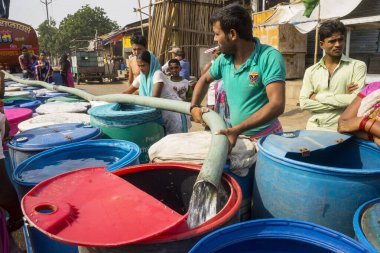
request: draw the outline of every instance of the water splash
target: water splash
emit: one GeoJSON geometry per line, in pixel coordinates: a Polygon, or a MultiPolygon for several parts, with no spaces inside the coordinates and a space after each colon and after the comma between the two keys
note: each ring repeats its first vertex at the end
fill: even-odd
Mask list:
{"type": "Polygon", "coordinates": [[[215,186],[210,183],[205,181],[202,181],[195,184],[191,198],[190,202],[189,211],[187,222],[190,229],[194,228],[202,224],[216,215],[218,211],[218,192],[215,186]]]}

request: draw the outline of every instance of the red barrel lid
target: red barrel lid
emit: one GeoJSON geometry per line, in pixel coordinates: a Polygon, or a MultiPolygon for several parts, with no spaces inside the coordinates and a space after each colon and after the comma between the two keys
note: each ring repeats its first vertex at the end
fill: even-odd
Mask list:
{"type": "Polygon", "coordinates": [[[70,172],[56,176],[39,184],[26,194],[22,201],[22,209],[28,221],[42,232],[55,240],[82,246],[107,247],[118,246],[145,240],[160,234],[172,228],[185,222],[185,217],[179,214],[148,194],[121,178],[109,172],[104,167],[99,168],[88,168],[70,172]]]}

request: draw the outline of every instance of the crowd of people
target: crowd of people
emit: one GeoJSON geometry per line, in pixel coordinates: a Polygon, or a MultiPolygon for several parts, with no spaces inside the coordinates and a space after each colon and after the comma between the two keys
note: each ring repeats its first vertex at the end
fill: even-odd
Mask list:
{"type": "MultiPolygon", "coordinates": [[[[21,48],[22,53],[19,57],[19,62],[23,75],[23,77],[27,79],[43,81],[49,83],[53,82],[53,69],[51,65],[47,59],[45,52],[41,52],[38,56],[30,53],[26,47],[21,48]]],[[[71,64],[69,60],[67,54],[63,54],[59,60],[59,69],[63,84],[70,87],[74,87],[74,83],[73,76],[71,70],[71,64]]]]}
{"type": "MultiPolygon", "coordinates": [[[[161,67],[156,57],[147,50],[147,40],[142,36],[134,36],[131,40],[133,54],[128,61],[129,75],[129,86],[125,93],[182,100],[191,99],[191,113],[193,120],[206,126],[201,115],[209,110],[217,111],[225,121],[227,128],[219,132],[228,137],[231,149],[235,144],[238,136],[245,135],[254,141],[263,136],[283,131],[278,118],[285,110],[285,64],[281,53],[271,46],[261,44],[259,38],[253,37],[251,16],[241,5],[233,4],[218,10],[211,18],[215,41],[219,45],[207,51],[213,54],[213,60],[203,68],[202,75],[195,86],[192,96],[186,96],[189,92],[189,83],[190,65],[183,50],[177,47],[170,50],[172,58],[161,67]],[[200,105],[207,94],[207,108],[200,105]]],[[[378,83],[372,84],[365,88],[366,66],[364,62],[347,57],[343,54],[346,30],[345,26],[339,20],[330,20],[321,24],[319,31],[320,45],[325,54],[320,61],[306,70],[300,95],[300,109],[311,111],[311,116],[307,123],[307,130],[337,131],[347,133],[378,142],[378,124],[376,119],[380,104],[376,103],[380,100],[373,91],[378,89],[378,83]],[[367,103],[370,98],[374,104],[365,114],[358,114],[360,104],[367,103]]],[[[172,118],[164,113],[165,125],[169,133],[184,132],[184,117],[177,116],[172,118]]]]}

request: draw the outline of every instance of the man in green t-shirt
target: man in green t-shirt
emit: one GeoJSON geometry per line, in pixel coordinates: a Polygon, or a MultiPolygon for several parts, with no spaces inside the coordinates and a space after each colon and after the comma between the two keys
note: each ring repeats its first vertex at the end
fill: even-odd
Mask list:
{"type": "Polygon", "coordinates": [[[208,109],[199,107],[201,102],[207,92],[209,83],[214,80],[223,79],[225,86],[227,99],[230,110],[231,127],[218,132],[227,136],[231,148],[235,145],[238,135],[243,134],[254,139],[283,130],[277,118],[284,111],[285,103],[285,68],[283,59],[280,53],[272,47],[260,43],[259,39],[252,37],[252,23],[251,16],[241,5],[232,4],[218,10],[211,18],[215,40],[218,44],[222,53],[215,61],[209,71],[203,74],[196,85],[191,103],[190,111],[195,121],[206,125],[202,119],[202,112],[208,109]]]}

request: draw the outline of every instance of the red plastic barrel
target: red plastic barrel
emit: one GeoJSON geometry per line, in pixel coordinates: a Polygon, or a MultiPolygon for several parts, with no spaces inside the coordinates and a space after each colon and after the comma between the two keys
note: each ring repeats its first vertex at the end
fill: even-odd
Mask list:
{"type": "MultiPolygon", "coordinates": [[[[24,213],[29,221],[44,233],[54,239],[67,243],[81,245],[78,252],[159,252],[188,252],[201,237],[221,227],[238,222],[239,218],[238,210],[242,199],[242,194],[237,182],[230,176],[223,174],[221,185],[226,194],[220,199],[221,209],[217,215],[202,225],[194,229],[189,229],[186,222],[181,220],[181,216],[186,217],[194,183],[199,173],[200,166],[191,164],[179,163],[157,163],[139,165],[128,167],[112,172],[114,175],[94,169],[91,170],[98,173],[92,179],[86,176],[86,170],[67,173],[43,182],[30,191],[23,199],[22,204],[24,213]],[[45,228],[43,224],[55,224],[56,221],[49,221],[48,216],[57,217],[57,214],[45,214],[44,221],[36,218],[33,209],[38,198],[42,199],[44,193],[46,199],[50,199],[50,191],[55,192],[55,195],[65,195],[64,199],[49,200],[58,202],[63,201],[74,210],[80,216],[70,215],[70,226],[56,230],[49,226],[45,228]],[[176,216],[166,221],[152,217],[157,214],[143,214],[147,212],[146,207],[152,203],[158,208],[161,204],[176,216]],[[118,200],[130,198],[126,192],[134,192],[138,197],[138,201],[131,199],[134,205],[129,208],[121,208],[120,203],[114,206],[113,198],[118,200]],[[101,187],[93,189],[103,194],[86,199],[80,189],[87,189],[85,194],[89,194],[88,190],[91,186],[91,180],[101,187]],[[124,232],[119,230],[115,233],[115,227],[108,224],[117,224],[118,229],[126,222],[135,221],[135,217],[140,220],[139,227],[126,227],[124,232]],[[89,203],[102,209],[99,217],[89,222],[85,215],[93,216],[93,212],[88,207],[89,203]],[[68,183],[75,185],[75,195],[56,192],[68,183]],[[136,233],[143,231],[140,227],[146,227],[150,234],[145,235],[139,234],[140,239],[136,239],[136,233]],[[78,185],[70,179],[83,182],[87,185],[78,185]],[[104,179],[105,184],[99,184],[100,177],[104,179]],[[89,229],[95,223],[100,227],[89,229]],[[94,229],[105,235],[100,237],[94,229]],[[127,190],[120,191],[118,184],[127,190]],[[77,241],[72,235],[77,234],[77,241]],[[159,222],[164,222],[160,228],[159,222]],[[157,227],[155,234],[153,226],[157,227]],[[109,188],[110,194],[105,193],[109,188]],[[110,187],[104,187],[109,183],[110,187]],[[119,242],[116,238],[121,238],[119,242]],[[127,188],[124,184],[128,184],[127,188]],[[136,210],[140,210],[138,214],[136,210]],[[54,231],[58,231],[56,235],[54,231]]],[[[125,203],[121,203],[126,207],[125,203]]]]}

